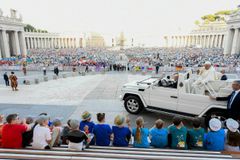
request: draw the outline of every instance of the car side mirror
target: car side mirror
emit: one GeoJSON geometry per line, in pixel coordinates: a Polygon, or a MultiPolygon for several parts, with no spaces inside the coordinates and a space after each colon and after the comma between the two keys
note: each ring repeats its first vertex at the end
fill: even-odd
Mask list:
{"type": "Polygon", "coordinates": [[[183,87],[184,86],[183,82],[180,82],[179,85],[179,87],[183,87]]]}

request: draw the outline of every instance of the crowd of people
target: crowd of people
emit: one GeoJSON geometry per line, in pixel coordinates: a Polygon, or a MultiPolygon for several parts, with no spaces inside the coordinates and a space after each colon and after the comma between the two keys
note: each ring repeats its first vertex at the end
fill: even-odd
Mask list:
{"type": "Polygon", "coordinates": [[[127,66],[128,70],[152,70],[162,66],[169,67],[174,67],[178,66],[185,67],[198,67],[202,65],[205,61],[211,61],[215,67],[227,67],[236,71],[236,67],[240,71],[240,60],[239,55],[223,55],[223,49],[217,48],[193,48],[188,47],[184,48],[132,48],[121,50],[114,50],[107,48],[88,48],[66,49],[29,49],[26,57],[18,56],[0,60],[0,65],[19,65],[26,61],[28,66],[56,66],[54,65],[63,66],[80,66],[82,65],[87,66],[110,67],[122,65],[121,61],[122,61],[121,57],[116,55],[123,54],[128,58],[123,60],[127,62],[127,66]]]}
{"type": "Polygon", "coordinates": [[[105,113],[97,113],[97,123],[93,122],[91,113],[84,111],[81,116],[81,122],[77,119],[72,119],[68,120],[66,125],[63,125],[60,119],[51,120],[46,113],[42,113],[34,120],[31,116],[24,119],[19,119],[19,114],[11,114],[6,117],[6,122],[4,122],[4,115],[0,116],[1,125],[0,126],[0,144],[2,148],[22,148],[30,146],[35,149],[51,149],[54,147],[58,147],[64,144],[68,145],[68,149],[80,151],[93,145],[102,146],[111,146],[126,147],[130,146],[142,148],[147,148],[151,147],[160,148],[186,149],[220,151],[235,151],[239,152],[240,140],[239,123],[233,119],[230,118],[223,122],[216,118],[212,118],[209,122],[209,129],[205,132],[204,128],[201,127],[201,122],[199,118],[192,119],[192,128],[187,128],[185,127],[181,117],[176,116],[174,117],[170,126],[165,127],[164,121],[160,119],[156,120],[152,128],[143,127],[145,123],[143,117],[139,117],[136,119],[134,127],[132,127],[130,119],[122,115],[118,115],[115,117],[113,126],[109,125],[105,120],[105,113]]]}

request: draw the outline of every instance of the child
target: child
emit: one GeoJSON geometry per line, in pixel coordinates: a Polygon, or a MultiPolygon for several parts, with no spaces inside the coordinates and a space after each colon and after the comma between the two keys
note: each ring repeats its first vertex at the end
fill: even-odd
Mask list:
{"type": "Polygon", "coordinates": [[[33,149],[51,149],[50,146],[51,138],[52,140],[50,130],[48,126],[49,121],[49,117],[45,116],[46,115],[41,115],[40,117],[39,115],[38,121],[37,119],[38,125],[37,124],[33,131],[33,141],[32,145],[33,149]]]}
{"type": "Polygon", "coordinates": [[[110,126],[111,125],[105,124],[105,113],[98,113],[97,115],[97,119],[99,123],[100,124],[95,125],[93,131],[95,137],[96,143],[96,145],[101,146],[109,146],[110,142],[111,134],[112,134],[112,130],[110,126]]]}
{"type": "Polygon", "coordinates": [[[239,151],[240,141],[240,134],[238,129],[239,127],[239,123],[233,119],[229,118],[230,119],[227,119],[226,123],[227,129],[225,129],[225,147],[224,147],[226,151],[232,151],[239,152],[240,150],[239,151]]]}
{"type": "Polygon", "coordinates": [[[79,130],[79,121],[77,120],[70,120],[70,124],[71,130],[67,135],[68,136],[66,136],[69,143],[68,144],[68,149],[71,149],[81,151],[83,148],[83,142],[86,141],[87,141],[88,144],[90,141],[85,133],[79,130]]]}
{"type": "Polygon", "coordinates": [[[193,129],[191,129],[188,131],[189,139],[189,149],[203,149],[204,132],[204,130],[202,127],[201,129],[201,122],[199,118],[195,118],[193,121],[193,129]]]}
{"type": "Polygon", "coordinates": [[[136,147],[143,148],[147,148],[151,145],[149,145],[149,140],[148,138],[149,134],[149,130],[146,128],[144,128],[144,121],[143,117],[138,117],[136,120],[136,122],[137,128],[135,128],[133,129],[132,134],[134,138],[134,142],[133,146],[136,147]]]}
{"type": "Polygon", "coordinates": [[[171,143],[171,148],[178,149],[187,149],[186,141],[187,135],[187,131],[186,126],[185,128],[182,122],[182,119],[179,117],[175,116],[173,119],[173,125],[169,126],[169,131],[171,143]]]}
{"type": "Polygon", "coordinates": [[[62,144],[67,144],[66,139],[67,141],[67,136],[70,131],[71,127],[70,129],[70,121],[72,120],[68,120],[67,123],[67,125],[63,127],[62,133],[61,136],[62,144]]]}
{"type": "Polygon", "coordinates": [[[53,127],[52,132],[52,140],[50,145],[51,147],[56,146],[60,146],[61,142],[61,138],[62,130],[63,130],[62,128],[62,124],[60,120],[58,119],[54,119],[52,123],[53,127]]]}
{"type": "Polygon", "coordinates": [[[216,118],[214,118],[209,121],[209,124],[210,130],[206,135],[205,146],[207,150],[216,151],[223,151],[224,149],[224,134],[225,134],[223,129],[221,127],[222,125],[220,120],[216,118]]]}
{"type": "Polygon", "coordinates": [[[125,122],[125,118],[123,116],[119,115],[117,115],[114,120],[114,124],[117,125],[112,127],[113,135],[114,139],[113,137],[113,145],[116,146],[122,147],[127,146],[128,146],[130,138],[131,138],[131,132],[129,128],[130,128],[130,121],[126,121],[128,122],[128,127],[124,127],[123,123],[125,122]]]}
{"type": "Polygon", "coordinates": [[[160,119],[159,118],[156,122],[155,120],[155,124],[154,128],[151,129],[150,132],[151,145],[157,148],[163,148],[167,147],[168,143],[168,133],[167,129],[163,128],[163,126],[164,122],[160,119]]]}
{"type": "Polygon", "coordinates": [[[82,121],[80,123],[80,130],[83,131],[84,131],[84,127],[87,126],[88,126],[88,131],[86,132],[90,133],[93,133],[93,129],[95,124],[91,121],[91,115],[88,111],[84,111],[86,112],[83,112],[81,118],[82,116],[82,121]]]}

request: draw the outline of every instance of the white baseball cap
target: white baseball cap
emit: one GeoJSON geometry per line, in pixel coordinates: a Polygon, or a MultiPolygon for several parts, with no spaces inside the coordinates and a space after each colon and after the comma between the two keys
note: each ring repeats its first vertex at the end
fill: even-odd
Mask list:
{"type": "Polygon", "coordinates": [[[212,118],[209,122],[209,126],[212,131],[219,131],[221,129],[222,125],[220,120],[216,118],[212,118]]]}
{"type": "Polygon", "coordinates": [[[237,131],[239,127],[239,123],[235,120],[231,118],[230,118],[226,120],[226,125],[228,129],[232,132],[236,132],[237,131]]]}

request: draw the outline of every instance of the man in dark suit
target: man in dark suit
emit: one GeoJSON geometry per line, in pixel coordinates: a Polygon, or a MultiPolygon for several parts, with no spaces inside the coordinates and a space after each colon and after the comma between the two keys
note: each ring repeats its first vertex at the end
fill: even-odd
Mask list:
{"type": "Polygon", "coordinates": [[[9,86],[9,79],[6,71],[3,76],[6,86],[9,86]]]}
{"type": "Polygon", "coordinates": [[[238,120],[240,120],[240,80],[236,80],[232,83],[232,87],[233,91],[228,97],[211,97],[209,98],[216,99],[218,101],[227,101],[227,106],[228,116],[231,118],[238,120]]]}

